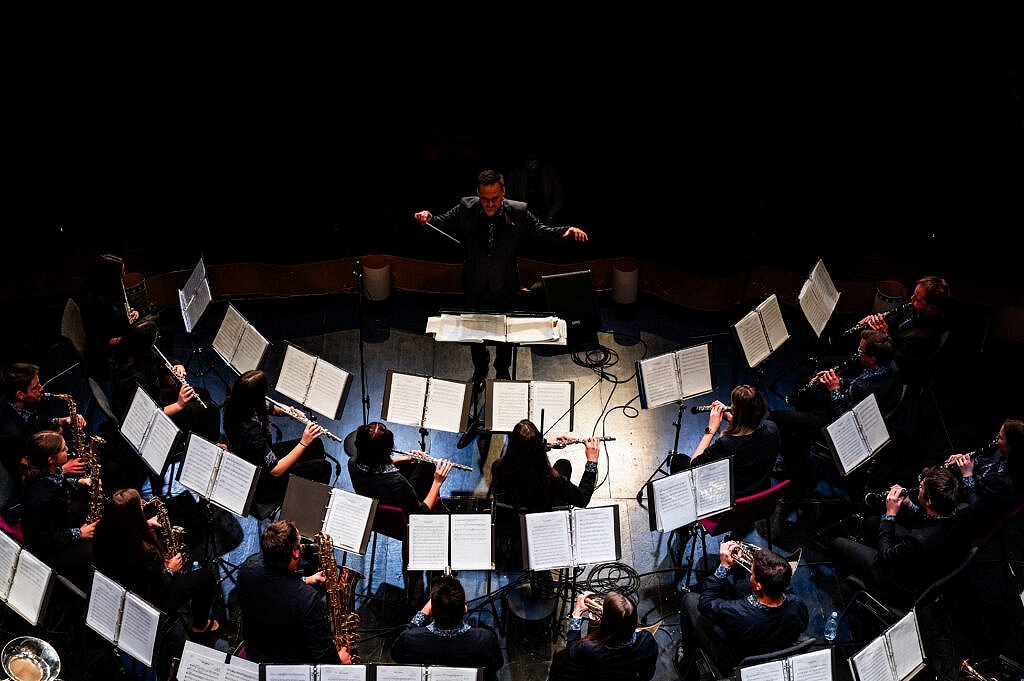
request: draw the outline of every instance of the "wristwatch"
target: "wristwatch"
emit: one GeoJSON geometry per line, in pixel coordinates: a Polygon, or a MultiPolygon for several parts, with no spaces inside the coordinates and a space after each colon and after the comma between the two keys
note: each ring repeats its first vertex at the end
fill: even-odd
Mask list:
{"type": "Polygon", "coordinates": [[[704,434],[709,435],[713,435],[715,431],[711,431],[713,430],[709,428],[711,427],[705,427],[704,434]]]}

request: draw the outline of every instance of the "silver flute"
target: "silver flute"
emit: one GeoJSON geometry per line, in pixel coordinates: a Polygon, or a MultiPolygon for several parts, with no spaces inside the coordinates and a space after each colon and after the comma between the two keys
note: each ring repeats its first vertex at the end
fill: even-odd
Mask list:
{"type": "MultiPolygon", "coordinates": [[[[410,451],[404,451],[393,447],[392,452],[396,454],[404,455],[417,460],[438,464],[448,460],[430,456],[428,455],[410,451]]],[[[473,471],[472,467],[449,461],[453,468],[469,471],[473,471]]]]}
{"type": "MultiPolygon", "coordinates": [[[[164,363],[172,376],[182,385],[191,387],[186,380],[178,376],[175,372],[172,364],[159,348],[154,345],[152,349],[157,353],[164,363]]],[[[193,398],[202,408],[206,409],[207,407],[193,387],[193,398]]]]}
{"type": "MultiPolygon", "coordinates": [[[[279,402],[267,396],[266,400],[279,408],[289,416],[305,425],[314,422],[305,416],[296,408],[279,402]]],[[[344,443],[344,439],[325,429],[322,434],[335,441],[344,443]]]]}

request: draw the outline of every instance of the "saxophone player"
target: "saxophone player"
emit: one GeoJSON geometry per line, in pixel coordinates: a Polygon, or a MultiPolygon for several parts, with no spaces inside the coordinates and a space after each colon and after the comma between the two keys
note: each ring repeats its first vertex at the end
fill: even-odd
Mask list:
{"type": "Polygon", "coordinates": [[[261,551],[249,557],[239,571],[237,585],[242,618],[242,628],[248,659],[264,663],[312,664],[350,664],[351,658],[346,647],[335,648],[323,596],[316,587],[325,581],[322,571],[304,578],[298,571],[302,556],[299,531],[290,520],[282,520],[269,524],[261,537],[261,551]]]}

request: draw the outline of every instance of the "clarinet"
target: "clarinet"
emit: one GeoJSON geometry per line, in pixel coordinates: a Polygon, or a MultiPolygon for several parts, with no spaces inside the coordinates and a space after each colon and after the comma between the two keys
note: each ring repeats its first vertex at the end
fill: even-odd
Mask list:
{"type": "MultiPolygon", "coordinates": [[[[183,385],[191,387],[186,380],[179,377],[174,371],[173,366],[165,355],[154,345],[152,349],[159,355],[173,378],[183,385]]],[[[207,406],[193,388],[193,398],[202,408],[206,409],[207,406]]]]}
{"type": "MultiPolygon", "coordinates": [[[[980,455],[984,454],[988,454],[995,451],[999,446],[997,438],[977,449],[964,453],[968,455],[972,462],[980,455]]],[[[953,470],[958,469],[958,465],[952,462],[948,462],[941,465],[943,466],[941,467],[953,470]]]]}
{"type": "MultiPolygon", "coordinates": [[[[561,449],[570,445],[583,443],[586,440],[577,438],[562,442],[549,443],[545,442],[545,446],[546,450],[555,449],[561,449]]],[[[602,436],[601,437],[594,438],[600,441],[613,441],[617,438],[602,436]]]]}
{"type": "MultiPolygon", "coordinates": [[[[314,422],[306,417],[297,409],[279,402],[266,396],[267,401],[281,409],[285,414],[306,425],[314,422]]],[[[335,441],[344,443],[344,439],[324,429],[323,435],[335,441]]]]}
{"type": "MultiPolygon", "coordinates": [[[[410,451],[408,452],[393,447],[392,452],[397,454],[404,455],[416,460],[438,464],[447,460],[410,451]]],[[[472,467],[460,464],[454,462],[450,462],[453,468],[469,471],[473,471],[472,467]]]]}
{"type": "MultiPolygon", "coordinates": [[[[845,339],[859,334],[863,331],[871,328],[869,324],[865,323],[859,323],[845,330],[839,336],[840,339],[845,339]]],[[[897,306],[882,314],[887,324],[893,316],[904,312],[912,307],[912,303],[908,302],[897,306]]]]}
{"type": "MultiPolygon", "coordinates": [[[[860,353],[857,352],[834,367],[829,370],[839,374],[844,373],[855,367],[860,357],[860,353]]],[[[816,376],[804,385],[797,389],[795,396],[800,397],[817,385],[821,384],[816,376]]]]}

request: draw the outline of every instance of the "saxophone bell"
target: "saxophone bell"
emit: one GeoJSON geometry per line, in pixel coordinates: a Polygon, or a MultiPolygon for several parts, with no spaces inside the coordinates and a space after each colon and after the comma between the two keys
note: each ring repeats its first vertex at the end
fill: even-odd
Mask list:
{"type": "Polygon", "coordinates": [[[320,532],[313,537],[319,559],[320,568],[324,575],[328,607],[328,618],[335,649],[346,648],[353,664],[358,664],[361,660],[358,650],[361,638],[357,631],[361,624],[360,616],[355,612],[355,589],[357,582],[364,577],[360,572],[344,566],[338,566],[335,559],[333,544],[330,535],[320,532]]]}

